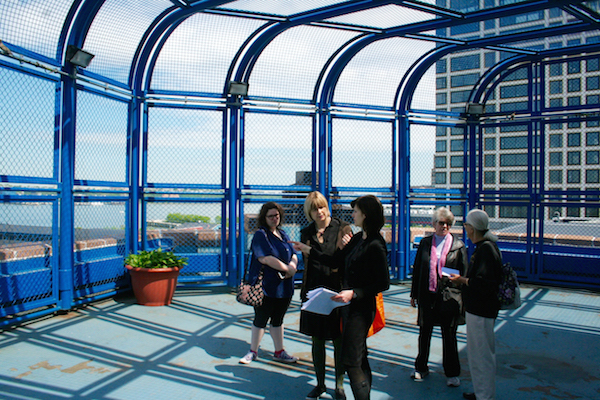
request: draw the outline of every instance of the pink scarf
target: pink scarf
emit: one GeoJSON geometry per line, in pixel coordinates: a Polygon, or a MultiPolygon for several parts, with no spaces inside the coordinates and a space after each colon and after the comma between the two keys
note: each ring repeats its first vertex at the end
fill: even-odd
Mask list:
{"type": "Polygon", "coordinates": [[[430,256],[430,263],[429,286],[429,292],[437,292],[437,288],[438,280],[442,273],[442,268],[445,266],[446,262],[447,255],[451,247],[453,240],[452,234],[447,233],[445,241],[442,250],[439,262],[438,261],[436,241],[436,237],[435,234],[433,235],[430,256]]]}

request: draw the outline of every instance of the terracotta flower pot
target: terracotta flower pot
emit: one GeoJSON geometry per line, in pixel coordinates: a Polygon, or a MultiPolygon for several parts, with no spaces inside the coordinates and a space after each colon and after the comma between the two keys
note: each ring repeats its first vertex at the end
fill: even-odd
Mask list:
{"type": "Polygon", "coordinates": [[[139,305],[154,306],[161,306],[171,304],[177,283],[180,267],[154,269],[142,268],[136,268],[126,265],[126,267],[130,272],[133,291],[139,305]]]}

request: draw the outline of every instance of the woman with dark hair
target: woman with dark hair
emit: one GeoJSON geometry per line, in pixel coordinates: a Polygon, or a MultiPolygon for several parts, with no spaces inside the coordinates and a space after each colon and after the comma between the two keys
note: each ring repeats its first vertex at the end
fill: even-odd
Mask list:
{"type": "Polygon", "coordinates": [[[466,248],[464,242],[450,233],[450,229],[453,225],[455,220],[453,213],[445,207],[440,207],[433,212],[432,225],[435,230],[433,234],[422,239],[419,245],[414,262],[411,291],[411,307],[418,307],[418,318],[417,322],[419,326],[418,355],[415,361],[415,369],[410,376],[416,381],[420,381],[429,374],[428,364],[432,334],[434,326],[440,326],[443,340],[443,366],[447,381],[447,385],[451,387],[457,387],[461,384],[459,377],[461,370],[457,342],[457,326],[464,324],[464,310],[462,302],[460,285],[450,282],[448,274],[442,274],[443,268],[451,268],[460,275],[466,271],[468,261],[466,248]]]}
{"type": "Polygon", "coordinates": [[[270,319],[270,332],[275,348],[273,360],[289,363],[295,363],[299,358],[290,355],[284,350],[283,343],[284,336],[283,319],[293,297],[294,289],[294,283],[293,278],[296,272],[298,259],[294,250],[289,241],[289,237],[280,227],[283,221],[284,212],[281,206],[274,202],[267,202],[261,208],[258,219],[259,228],[254,235],[251,246],[252,254],[247,279],[253,285],[258,278],[260,271],[263,270],[263,282],[264,300],[262,305],[254,308],[255,314],[252,329],[250,351],[238,361],[243,364],[248,364],[258,358],[258,349],[266,328],[266,324],[270,319]]]}
{"type": "Polygon", "coordinates": [[[320,252],[312,247],[300,242],[293,242],[296,249],[331,265],[339,265],[343,270],[342,290],[331,299],[349,304],[347,307],[341,307],[342,319],[342,360],[350,381],[355,400],[370,400],[372,376],[367,356],[368,352],[366,341],[369,329],[374,320],[376,309],[376,294],[389,289],[389,274],[386,243],[380,232],[385,222],[382,204],[375,195],[362,196],[351,202],[353,209],[352,215],[356,226],[361,227],[362,231],[354,235],[346,234],[342,239],[343,251],[337,252],[332,256],[320,252]]]}
{"type": "MultiPolygon", "coordinates": [[[[340,308],[335,308],[330,315],[316,314],[302,309],[300,316],[300,332],[310,336],[312,340],[312,360],[318,384],[307,394],[306,399],[318,399],[326,390],[325,380],[326,368],[326,340],[332,340],[334,349],[335,385],[334,400],[342,400],[346,398],[343,387],[344,369],[341,358],[342,350],[342,340],[340,326],[340,308]]],[[[301,230],[301,243],[314,247],[316,251],[330,255],[334,254],[340,246],[340,241],[344,233],[351,233],[351,229],[349,224],[331,216],[328,201],[319,191],[313,191],[307,196],[304,203],[304,212],[310,224],[301,230]]],[[[339,292],[342,286],[342,276],[338,267],[329,265],[314,257],[304,254],[304,272],[301,290],[301,301],[307,301],[307,292],[316,288],[323,287],[339,292]]]]}

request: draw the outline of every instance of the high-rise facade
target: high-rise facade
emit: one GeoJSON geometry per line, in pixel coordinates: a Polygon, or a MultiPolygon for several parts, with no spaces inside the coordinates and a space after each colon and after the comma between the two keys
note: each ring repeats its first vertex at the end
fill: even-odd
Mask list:
{"type": "MultiPolygon", "coordinates": [[[[600,110],[600,55],[583,53],[567,57],[541,59],[532,68],[531,63],[517,64],[499,77],[485,103],[485,112],[503,114],[497,117],[497,125],[488,119],[481,126],[481,177],[483,190],[522,190],[533,184],[542,187],[544,193],[557,193],[557,200],[568,202],[567,196],[560,197],[560,192],[583,193],[566,206],[555,204],[546,208],[543,213],[545,218],[580,218],[599,217],[598,207],[577,207],[577,201],[598,201],[595,196],[586,197],[585,193],[600,190],[600,124],[597,117],[600,110]],[[543,118],[511,119],[511,115],[527,109],[528,105],[537,102],[536,110],[543,118]]],[[[543,37],[519,43],[509,43],[506,48],[480,49],[451,54],[438,61],[436,67],[436,110],[464,112],[473,88],[484,73],[501,61],[519,54],[532,54],[538,51],[600,42],[598,31],[552,37],[543,37]]],[[[447,37],[466,41],[520,30],[569,24],[574,18],[559,7],[525,14],[492,19],[439,32],[447,37]]],[[[454,127],[437,127],[434,163],[432,171],[432,185],[437,188],[463,188],[464,182],[465,127],[458,125],[454,127]]],[[[464,12],[468,12],[515,3],[510,0],[437,0],[437,5],[464,12]]],[[[489,211],[496,219],[526,217],[527,207],[517,204],[491,207],[489,211]]],[[[598,10],[597,2],[586,2],[586,6],[598,10]]]]}

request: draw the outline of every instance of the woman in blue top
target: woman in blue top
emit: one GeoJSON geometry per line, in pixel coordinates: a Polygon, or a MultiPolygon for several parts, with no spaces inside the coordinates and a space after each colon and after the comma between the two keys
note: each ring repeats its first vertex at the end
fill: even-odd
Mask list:
{"type": "Polygon", "coordinates": [[[298,358],[290,355],[284,350],[283,343],[284,334],[283,319],[294,293],[294,283],[293,278],[296,272],[298,259],[286,233],[279,228],[283,220],[284,213],[282,207],[274,202],[267,202],[261,208],[258,219],[259,228],[253,238],[251,246],[252,254],[251,262],[248,273],[248,279],[251,284],[255,283],[262,268],[264,276],[263,289],[265,295],[263,304],[255,308],[255,316],[252,328],[251,345],[249,352],[238,361],[243,364],[247,364],[258,358],[258,349],[267,324],[270,318],[270,333],[274,343],[275,351],[273,359],[281,362],[292,363],[296,362],[298,358]]]}

